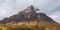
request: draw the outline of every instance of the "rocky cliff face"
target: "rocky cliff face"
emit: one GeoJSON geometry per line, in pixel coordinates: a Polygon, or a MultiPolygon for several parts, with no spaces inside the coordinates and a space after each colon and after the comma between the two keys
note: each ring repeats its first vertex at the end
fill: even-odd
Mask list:
{"type": "Polygon", "coordinates": [[[3,23],[7,23],[14,22],[14,23],[24,21],[29,21],[27,22],[32,21],[40,21],[47,22],[51,22],[56,23],[56,22],[52,20],[54,19],[52,19],[45,14],[41,12],[39,13],[35,12],[39,10],[40,9],[36,9],[32,6],[29,6],[28,8],[23,11],[19,12],[19,13],[8,18],[3,19],[1,22],[3,23]]]}

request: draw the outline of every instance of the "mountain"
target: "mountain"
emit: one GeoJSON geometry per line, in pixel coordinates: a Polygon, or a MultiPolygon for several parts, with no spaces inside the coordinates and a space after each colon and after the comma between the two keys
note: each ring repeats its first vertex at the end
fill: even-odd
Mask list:
{"type": "Polygon", "coordinates": [[[39,13],[35,12],[40,10],[33,7],[35,6],[29,6],[29,7],[22,11],[18,12],[18,14],[12,16],[4,19],[0,22],[5,23],[15,22],[13,23],[24,21],[29,21],[27,22],[32,21],[41,21],[45,22],[56,23],[54,20],[49,17],[44,13],[40,12],[39,13]]]}
{"type": "Polygon", "coordinates": [[[33,6],[29,6],[29,7],[25,9],[22,11],[18,12],[18,14],[16,14],[7,18],[5,18],[1,21],[0,22],[0,30],[60,30],[60,24],[56,22],[51,18],[44,13],[42,12],[36,12],[40,10],[38,9],[37,9],[33,6]]]}

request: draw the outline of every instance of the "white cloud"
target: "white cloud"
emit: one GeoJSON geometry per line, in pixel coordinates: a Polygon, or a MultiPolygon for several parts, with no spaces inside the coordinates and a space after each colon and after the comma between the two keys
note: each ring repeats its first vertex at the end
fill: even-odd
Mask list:
{"type": "Polygon", "coordinates": [[[59,21],[60,17],[57,15],[51,15],[48,17],[50,17],[55,21],[59,23],[60,23],[60,19],[59,21]]]}
{"type": "Polygon", "coordinates": [[[0,13],[1,15],[0,16],[5,17],[6,16],[8,11],[3,11],[3,9],[0,13]]]}
{"type": "Polygon", "coordinates": [[[60,23],[60,11],[56,11],[56,12],[50,14],[52,15],[49,15],[53,20],[59,23],[60,23]]]}
{"type": "Polygon", "coordinates": [[[50,17],[53,19],[55,19],[59,16],[54,15],[50,15],[50,17]]]}
{"type": "Polygon", "coordinates": [[[10,0],[4,0],[4,3],[1,3],[0,12],[0,17],[4,17],[2,18],[7,17],[8,17],[14,14],[13,12],[17,10],[13,9],[16,8],[16,5],[14,1],[10,0]]]}

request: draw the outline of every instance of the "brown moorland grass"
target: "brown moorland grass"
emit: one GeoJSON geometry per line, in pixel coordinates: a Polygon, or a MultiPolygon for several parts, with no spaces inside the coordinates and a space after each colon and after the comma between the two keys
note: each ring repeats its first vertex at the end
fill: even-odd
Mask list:
{"type": "Polygon", "coordinates": [[[27,23],[29,22],[25,22],[13,23],[1,24],[0,25],[0,30],[60,30],[60,25],[59,25],[55,23],[44,22],[40,21],[42,22],[30,21],[32,22],[27,23]]]}

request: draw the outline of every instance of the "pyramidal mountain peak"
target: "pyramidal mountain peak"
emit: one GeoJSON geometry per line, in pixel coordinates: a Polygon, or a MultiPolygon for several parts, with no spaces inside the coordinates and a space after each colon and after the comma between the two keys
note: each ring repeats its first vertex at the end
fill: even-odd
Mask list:
{"type": "Polygon", "coordinates": [[[30,6],[24,10],[19,12],[19,13],[8,18],[4,18],[1,22],[2,23],[8,23],[15,22],[13,23],[24,21],[22,22],[26,21],[24,22],[29,21],[27,22],[34,21],[41,21],[45,22],[56,23],[54,20],[49,17],[44,13],[40,12],[40,13],[35,12],[40,10],[39,9],[35,9],[34,6],[30,5],[32,6],[30,6]]]}

